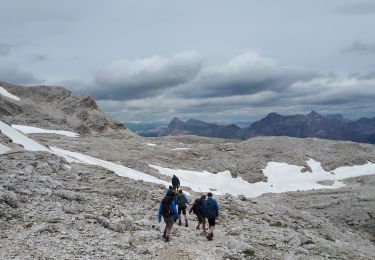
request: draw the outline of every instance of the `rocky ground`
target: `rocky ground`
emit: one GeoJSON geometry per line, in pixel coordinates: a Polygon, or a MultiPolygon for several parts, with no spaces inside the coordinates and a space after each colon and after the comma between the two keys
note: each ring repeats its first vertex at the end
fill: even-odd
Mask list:
{"type": "MultiPolygon", "coordinates": [[[[268,194],[252,199],[227,195],[216,197],[221,208],[214,241],[207,241],[202,233],[195,230],[196,223],[193,215],[189,228],[175,226],[171,242],[166,243],[160,238],[163,225],[157,222],[156,217],[159,203],[165,192],[165,187],[121,177],[101,167],[66,162],[63,158],[44,152],[28,152],[0,132],[0,143],[13,149],[0,157],[0,259],[164,259],[169,258],[192,259],[375,259],[375,174],[346,180],[347,187],[335,190],[319,190],[278,194],[268,194]]],[[[78,139],[52,134],[33,134],[28,136],[47,146],[53,146],[90,155],[102,159],[112,161],[166,179],[148,165],[152,164],[173,168],[217,172],[229,169],[234,176],[240,176],[251,182],[265,180],[262,170],[270,160],[309,167],[304,162],[310,157],[320,162],[328,172],[340,166],[362,164],[368,161],[375,162],[375,146],[349,142],[340,142],[317,139],[304,139],[281,137],[256,137],[243,142],[238,141],[188,136],[155,138],[141,138],[131,133],[100,112],[88,98],[75,96],[62,89],[54,90],[50,93],[40,86],[35,92],[14,86],[3,86],[25,100],[17,103],[0,97],[1,120],[10,123],[73,131],[79,130],[81,135],[78,139]],[[78,114],[87,112],[88,117],[79,118],[78,114]],[[93,123],[99,121],[99,128],[93,123]],[[70,104],[74,109],[68,110],[70,104]]],[[[202,195],[189,190],[193,199],[202,195]]]]}
{"type": "Polygon", "coordinates": [[[195,230],[196,221],[191,221],[189,228],[175,226],[171,243],[166,243],[160,239],[162,225],[155,220],[159,202],[165,191],[164,187],[123,178],[101,168],[77,164],[67,167],[67,162],[57,156],[41,152],[36,153],[19,151],[2,155],[0,159],[0,220],[1,226],[0,245],[2,249],[0,255],[0,259],[70,259],[74,258],[91,259],[164,259],[168,257],[178,257],[182,259],[369,259],[375,258],[375,245],[370,240],[373,235],[374,193],[373,184],[375,180],[374,176],[357,178],[348,182],[348,186],[339,190],[302,192],[281,194],[270,194],[254,199],[239,198],[228,196],[217,197],[221,210],[214,241],[208,242],[202,233],[195,230]]]}

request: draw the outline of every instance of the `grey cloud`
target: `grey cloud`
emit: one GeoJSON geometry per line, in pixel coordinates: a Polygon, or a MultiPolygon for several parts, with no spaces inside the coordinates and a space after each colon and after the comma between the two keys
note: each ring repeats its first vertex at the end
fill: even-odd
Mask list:
{"type": "Polygon", "coordinates": [[[341,113],[353,115],[360,114],[362,110],[370,114],[374,112],[372,102],[375,98],[375,79],[364,79],[360,77],[341,77],[330,75],[328,76],[321,76],[304,82],[300,81],[293,84],[287,89],[281,92],[267,90],[252,94],[221,97],[201,98],[189,97],[191,98],[177,97],[172,97],[166,98],[162,96],[136,100],[122,101],[100,101],[99,104],[104,110],[108,111],[117,118],[124,121],[138,120],[153,121],[156,119],[168,122],[174,115],[184,119],[195,118],[213,122],[219,118],[226,121],[245,120],[243,119],[252,120],[267,113],[275,111],[281,113],[302,113],[311,110],[315,110],[328,113],[341,113]]]}
{"type": "Polygon", "coordinates": [[[3,55],[8,55],[10,53],[13,46],[9,44],[0,42],[0,56],[3,55]]]}
{"type": "Polygon", "coordinates": [[[375,98],[375,79],[368,79],[359,76],[353,77],[334,77],[325,77],[317,78],[308,82],[293,84],[286,95],[286,100],[292,103],[316,105],[325,105],[334,107],[338,105],[361,104],[372,108],[372,102],[375,98]]]}
{"type": "Polygon", "coordinates": [[[347,14],[358,15],[374,15],[375,13],[375,3],[372,1],[360,1],[360,2],[344,5],[339,8],[339,12],[347,14]]]}
{"type": "Polygon", "coordinates": [[[20,70],[16,64],[9,64],[7,65],[0,65],[0,77],[1,81],[2,81],[15,84],[35,84],[40,83],[43,81],[39,79],[38,79],[31,73],[26,71],[20,70]]]}
{"type": "Polygon", "coordinates": [[[344,53],[354,53],[359,55],[374,54],[375,54],[375,43],[365,43],[358,41],[356,42],[354,42],[351,46],[341,51],[344,53]]]}
{"type": "Polygon", "coordinates": [[[275,91],[281,91],[286,89],[295,82],[308,80],[317,76],[317,73],[310,72],[306,72],[293,68],[279,65],[273,60],[264,57],[254,52],[248,52],[232,59],[225,65],[218,68],[210,69],[202,72],[196,80],[187,84],[180,88],[175,88],[174,94],[181,97],[198,97],[202,98],[213,97],[221,97],[241,95],[249,95],[268,90],[275,91]]]}
{"type": "Polygon", "coordinates": [[[275,61],[261,56],[257,53],[249,52],[231,59],[226,65],[212,68],[203,69],[196,79],[171,89],[164,90],[161,95],[145,98],[122,101],[118,100],[106,100],[99,103],[107,111],[121,120],[127,121],[138,120],[152,121],[156,118],[167,121],[176,116],[183,118],[194,117],[208,121],[219,119],[228,121],[241,120],[252,120],[255,115],[261,115],[265,111],[272,112],[299,113],[310,110],[337,112],[357,111],[359,103],[367,107],[362,110],[371,111],[371,100],[375,100],[375,79],[369,74],[358,74],[346,77],[341,77],[334,74],[324,75],[312,72],[307,72],[279,64],[275,61]]]}
{"type": "Polygon", "coordinates": [[[115,61],[97,74],[95,81],[96,84],[89,90],[93,95],[99,99],[108,99],[121,100],[143,98],[159,94],[169,88],[185,83],[194,79],[201,69],[202,61],[198,52],[194,51],[186,51],[188,52],[179,53],[169,57],[154,56],[154,57],[132,61],[123,60],[115,61]]]}
{"type": "Polygon", "coordinates": [[[46,54],[34,54],[31,56],[31,60],[34,61],[40,62],[47,61],[48,59],[48,55],[46,54]]]}

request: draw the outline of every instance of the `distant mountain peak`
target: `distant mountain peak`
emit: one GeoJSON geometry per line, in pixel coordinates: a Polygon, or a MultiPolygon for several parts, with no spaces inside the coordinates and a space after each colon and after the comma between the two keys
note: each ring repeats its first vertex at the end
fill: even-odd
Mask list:
{"type": "Polygon", "coordinates": [[[274,118],[275,117],[281,117],[283,116],[275,112],[270,112],[272,113],[269,113],[266,117],[274,118]]]}
{"type": "Polygon", "coordinates": [[[318,119],[324,118],[324,117],[315,111],[314,110],[310,112],[307,116],[309,118],[320,118],[318,119]]]}
{"type": "Polygon", "coordinates": [[[186,123],[184,122],[177,117],[174,117],[170,122],[168,126],[169,127],[174,128],[180,125],[182,125],[186,123]]]}

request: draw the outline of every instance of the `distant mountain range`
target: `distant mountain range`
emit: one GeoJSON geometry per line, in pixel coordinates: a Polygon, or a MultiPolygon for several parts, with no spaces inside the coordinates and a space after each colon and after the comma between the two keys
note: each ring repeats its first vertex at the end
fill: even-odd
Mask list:
{"type": "Polygon", "coordinates": [[[264,118],[251,124],[247,127],[242,128],[234,124],[223,125],[204,122],[199,120],[191,119],[185,122],[176,117],[172,119],[167,127],[148,128],[138,132],[141,136],[165,136],[188,135],[195,135],[209,137],[236,139],[240,139],[244,140],[252,137],[261,136],[285,136],[305,138],[312,137],[334,140],[348,140],[356,142],[369,143],[375,144],[375,118],[364,118],[354,121],[347,120],[343,116],[339,114],[323,116],[313,111],[306,115],[291,115],[285,116],[275,113],[270,113],[264,118]]]}

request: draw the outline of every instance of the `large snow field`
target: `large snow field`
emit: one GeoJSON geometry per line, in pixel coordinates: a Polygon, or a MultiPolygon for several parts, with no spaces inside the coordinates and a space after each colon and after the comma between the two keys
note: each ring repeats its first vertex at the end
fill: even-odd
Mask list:
{"type": "Polygon", "coordinates": [[[80,135],[78,134],[73,132],[61,130],[50,130],[34,127],[22,125],[16,125],[12,124],[11,127],[20,131],[25,134],[32,134],[36,133],[47,134],[54,134],[63,135],[69,137],[77,137],[80,135]]]}
{"type": "Polygon", "coordinates": [[[18,101],[20,101],[20,98],[8,92],[7,90],[0,86],[0,95],[2,95],[8,98],[18,101]]]}
{"type": "Polygon", "coordinates": [[[175,169],[166,168],[153,165],[149,165],[153,168],[157,170],[162,174],[170,177],[175,175],[179,178],[182,185],[190,187],[193,190],[199,192],[206,192],[210,191],[218,195],[228,193],[234,195],[244,195],[248,197],[256,197],[266,193],[279,193],[291,191],[321,189],[333,189],[346,186],[338,180],[365,175],[375,174],[375,164],[369,163],[364,165],[340,167],[334,170],[332,174],[323,170],[320,163],[310,158],[306,163],[310,166],[313,172],[302,172],[303,166],[290,165],[286,163],[269,162],[263,172],[267,178],[267,182],[250,183],[242,179],[241,177],[233,178],[229,171],[213,174],[205,171],[201,172],[175,169]],[[332,185],[324,185],[317,183],[326,180],[334,181],[332,185]]]}

